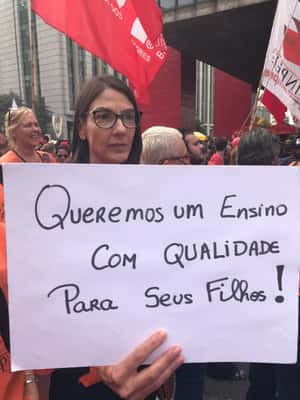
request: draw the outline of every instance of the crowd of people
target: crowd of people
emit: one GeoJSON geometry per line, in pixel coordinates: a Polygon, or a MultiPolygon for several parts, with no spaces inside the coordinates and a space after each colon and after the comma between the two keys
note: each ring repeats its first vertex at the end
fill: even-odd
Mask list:
{"type": "MultiPolygon", "coordinates": [[[[33,148],[38,151],[50,154],[50,159],[54,162],[64,163],[67,162],[71,162],[71,143],[67,140],[55,140],[51,139],[46,135],[42,135],[40,132],[37,145],[33,148]]],[[[12,144],[14,138],[10,137],[8,133],[6,134],[0,131],[0,157],[1,157],[13,149],[15,153],[17,151],[16,147],[20,146],[12,144]]],[[[10,114],[13,119],[14,113],[16,117],[23,115],[27,111],[32,111],[26,107],[19,107],[17,114],[12,111],[11,110],[10,114]]]]}
{"type": "MultiPolygon", "coordinates": [[[[225,138],[212,138],[192,129],[174,127],[154,126],[141,133],[141,116],[133,93],[124,82],[113,76],[93,77],[83,87],[76,105],[72,145],[64,140],[54,142],[43,137],[36,116],[31,109],[24,107],[8,111],[5,117],[5,135],[0,134],[0,164],[10,162],[60,162],[121,164],[194,165],[300,165],[300,138],[290,139],[281,146],[279,139],[265,130],[252,130],[240,136],[236,136],[229,140],[225,138]]],[[[203,400],[204,375],[211,369],[211,365],[195,364],[184,364],[184,353],[178,345],[168,349],[149,366],[143,368],[143,363],[166,339],[167,333],[161,330],[154,333],[116,365],[60,369],[53,371],[23,371],[14,373],[10,372],[10,345],[8,328],[6,248],[5,235],[5,212],[2,180],[0,190],[0,400],[39,400],[37,376],[44,373],[51,374],[49,400],[91,400],[127,398],[131,400],[154,399],[158,396],[162,400],[203,400]]],[[[250,368],[247,400],[298,400],[300,396],[300,370],[299,363],[291,365],[252,364],[250,368]]],[[[236,377],[245,379],[235,365],[226,365],[232,372],[231,378],[236,377]]]]}

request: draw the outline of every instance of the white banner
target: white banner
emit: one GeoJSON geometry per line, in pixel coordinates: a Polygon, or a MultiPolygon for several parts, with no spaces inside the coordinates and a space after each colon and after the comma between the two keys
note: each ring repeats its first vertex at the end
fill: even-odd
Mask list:
{"type": "Polygon", "coordinates": [[[289,109],[293,116],[300,119],[300,4],[299,0],[279,0],[270,39],[263,72],[262,85],[272,93],[289,109]]]}
{"type": "Polygon", "coordinates": [[[165,328],[169,334],[167,345],[176,344],[183,346],[186,362],[246,361],[295,362],[297,349],[300,194],[300,173],[298,168],[280,167],[215,167],[177,166],[41,165],[25,164],[4,164],[4,175],[8,252],[10,328],[12,351],[12,366],[14,370],[109,364],[118,360],[156,329],[165,328]]]}

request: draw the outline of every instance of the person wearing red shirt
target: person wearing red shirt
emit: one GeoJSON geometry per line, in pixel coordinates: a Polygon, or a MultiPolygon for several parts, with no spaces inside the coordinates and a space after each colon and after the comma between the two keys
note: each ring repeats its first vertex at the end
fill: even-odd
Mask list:
{"type": "Polygon", "coordinates": [[[225,138],[217,138],[215,143],[216,151],[211,157],[208,162],[208,165],[224,165],[224,156],[227,144],[227,139],[225,138]]]}

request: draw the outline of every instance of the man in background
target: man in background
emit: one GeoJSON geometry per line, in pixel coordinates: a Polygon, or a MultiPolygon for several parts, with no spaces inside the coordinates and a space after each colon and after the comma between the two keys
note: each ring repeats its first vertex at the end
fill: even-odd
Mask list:
{"type": "Polygon", "coordinates": [[[201,133],[186,129],[180,129],[182,136],[187,148],[189,155],[191,159],[191,164],[199,165],[203,165],[207,164],[207,143],[208,139],[207,136],[201,133]]]}

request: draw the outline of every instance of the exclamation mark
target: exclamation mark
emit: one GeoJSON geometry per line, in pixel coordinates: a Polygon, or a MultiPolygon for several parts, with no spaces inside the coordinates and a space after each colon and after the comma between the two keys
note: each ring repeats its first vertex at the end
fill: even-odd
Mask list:
{"type": "MultiPolygon", "coordinates": [[[[276,266],[277,272],[277,280],[279,291],[282,291],[282,279],[283,275],[284,265],[278,265],[276,266]]],[[[279,295],[275,297],[275,301],[278,303],[280,303],[284,302],[284,296],[280,295],[279,295]]]]}

